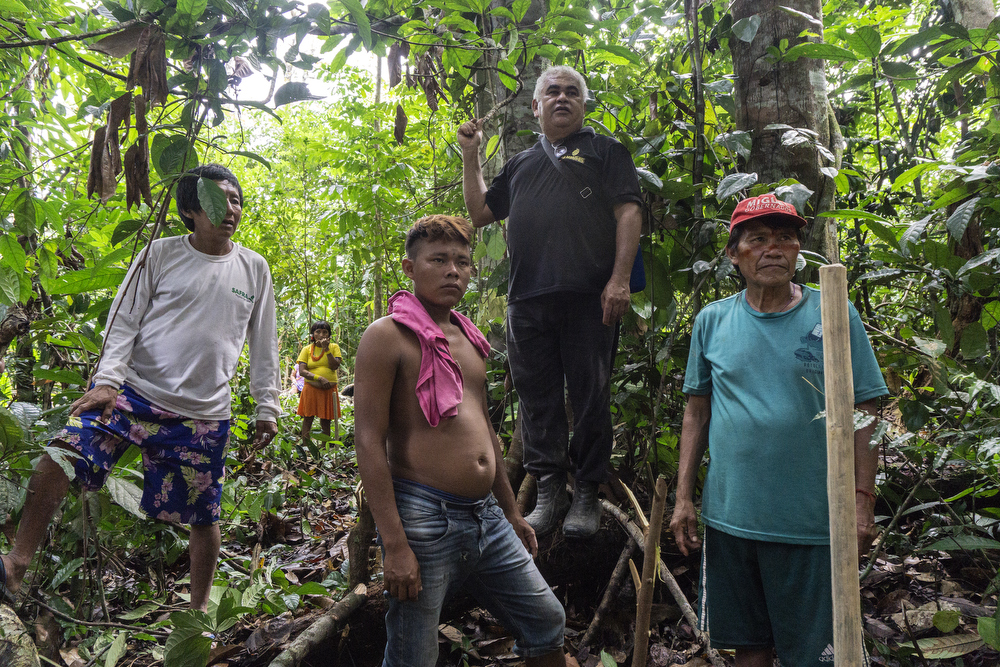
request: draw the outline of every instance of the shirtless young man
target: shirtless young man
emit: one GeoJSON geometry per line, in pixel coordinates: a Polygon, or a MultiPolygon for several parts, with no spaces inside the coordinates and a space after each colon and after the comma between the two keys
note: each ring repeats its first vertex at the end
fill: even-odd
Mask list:
{"type": "Polygon", "coordinates": [[[486,411],[486,368],[483,357],[489,346],[475,327],[452,310],[465,293],[472,272],[471,225],[462,218],[434,214],[416,221],[407,235],[403,272],[413,281],[414,295],[401,291],[390,299],[390,314],[369,326],[358,346],[355,368],[355,443],[359,470],[384,551],[384,585],[391,597],[386,618],[388,639],[383,666],[434,667],[438,653],[437,635],[441,607],[462,586],[516,635],[515,651],[532,667],[562,667],[565,612],[531,560],[538,548],[534,532],[521,516],[511,487],[501,465],[502,450],[486,411]]]}

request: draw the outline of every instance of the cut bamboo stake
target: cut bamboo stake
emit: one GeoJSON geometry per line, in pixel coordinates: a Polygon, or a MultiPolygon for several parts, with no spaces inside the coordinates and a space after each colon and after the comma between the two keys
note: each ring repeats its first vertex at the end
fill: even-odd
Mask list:
{"type": "Polygon", "coordinates": [[[827,486],[829,506],[833,609],[834,667],[860,667],[863,663],[863,643],[861,627],[854,465],[854,391],[851,359],[846,268],[842,265],[836,264],[820,268],[821,301],[827,433],[827,486]]]}
{"type": "MultiPolygon", "coordinates": [[[[667,586],[684,617],[690,625],[698,640],[705,644],[707,656],[714,667],[726,667],[726,663],[709,644],[709,633],[700,631],[697,616],[684,594],[675,578],[661,558],[658,561],[658,573],[661,579],[667,586]]],[[[631,520],[625,512],[605,499],[601,499],[600,503],[605,512],[617,520],[636,545],[644,549],[644,536],[642,530],[631,520]]]]}
{"type": "Polygon", "coordinates": [[[316,621],[299,635],[291,644],[271,662],[269,667],[298,667],[305,658],[321,643],[335,632],[349,616],[361,606],[367,599],[367,587],[363,584],[359,584],[354,590],[346,595],[316,621]]]}
{"type": "Polygon", "coordinates": [[[649,631],[650,616],[658,562],[658,549],[661,535],[667,485],[664,477],[659,477],[656,482],[649,523],[645,536],[643,565],[641,587],[637,591],[637,605],[634,647],[632,667],[645,667],[648,655],[649,631]]]}

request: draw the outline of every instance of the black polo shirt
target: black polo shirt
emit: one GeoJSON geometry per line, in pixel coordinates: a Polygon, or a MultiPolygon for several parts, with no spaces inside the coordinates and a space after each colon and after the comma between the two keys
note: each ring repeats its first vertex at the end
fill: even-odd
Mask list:
{"type": "Polygon", "coordinates": [[[582,182],[565,177],[550,161],[540,142],[510,159],[493,181],[486,194],[486,203],[497,220],[508,218],[507,244],[511,263],[508,296],[510,302],[555,292],[601,293],[611,276],[615,259],[617,222],[612,207],[625,202],[641,202],[639,183],[631,156],[624,146],[612,138],[595,134],[592,128],[585,127],[563,140],[556,155],[582,182]],[[585,185],[604,195],[580,196],[585,185]]]}

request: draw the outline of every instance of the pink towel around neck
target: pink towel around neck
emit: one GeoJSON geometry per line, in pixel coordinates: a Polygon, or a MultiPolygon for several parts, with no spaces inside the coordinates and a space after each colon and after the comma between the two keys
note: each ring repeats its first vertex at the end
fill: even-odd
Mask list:
{"type": "MultiPolygon", "coordinates": [[[[440,327],[435,323],[417,297],[405,290],[400,290],[389,298],[388,311],[393,320],[409,328],[418,338],[421,351],[421,362],[415,392],[420,406],[430,426],[436,427],[441,419],[457,416],[463,395],[463,378],[461,368],[451,355],[448,341],[440,327]]],[[[485,359],[489,354],[490,344],[469,318],[452,309],[451,318],[485,359]]]]}

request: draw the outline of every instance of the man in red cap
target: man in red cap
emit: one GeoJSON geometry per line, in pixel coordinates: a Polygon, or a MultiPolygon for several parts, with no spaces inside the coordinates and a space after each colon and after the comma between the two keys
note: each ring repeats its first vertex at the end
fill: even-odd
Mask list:
{"type": "MultiPolygon", "coordinates": [[[[822,329],[819,291],[793,282],[805,220],[788,204],[769,194],[741,201],[732,215],[726,253],[746,283],[745,291],[706,306],[695,319],[684,386],[688,401],[683,420],[676,505],[670,525],[682,554],[702,547],[693,497],[699,469],[707,448],[712,453],[702,494],[702,517],[705,527],[699,616],[703,630],[710,630],[713,646],[736,650],[736,667],[771,667],[775,650],[782,665],[793,667],[833,664],[832,609],[824,420],[815,418],[824,410],[822,329]]],[[[855,464],[859,550],[866,554],[874,537],[874,490],[878,451],[869,446],[874,423],[855,432],[855,464]]],[[[874,414],[877,399],[888,393],[860,317],[850,306],[850,331],[856,408],[874,414]]]]}

